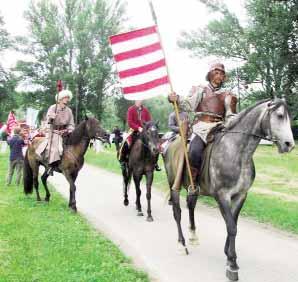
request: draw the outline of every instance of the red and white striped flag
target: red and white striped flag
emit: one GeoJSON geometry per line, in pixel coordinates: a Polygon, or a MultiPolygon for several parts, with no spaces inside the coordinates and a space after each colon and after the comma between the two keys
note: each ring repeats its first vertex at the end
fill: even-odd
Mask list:
{"type": "Polygon", "coordinates": [[[7,122],[7,126],[6,131],[8,135],[11,135],[13,128],[18,125],[18,123],[13,112],[11,111],[8,116],[7,122]]]}
{"type": "Polygon", "coordinates": [[[158,35],[156,26],[152,26],[141,29],[116,35],[110,37],[110,41],[122,89],[122,92],[125,98],[129,100],[141,100],[151,98],[160,95],[170,93],[170,88],[169,79],[164,55],[158,35]]]}

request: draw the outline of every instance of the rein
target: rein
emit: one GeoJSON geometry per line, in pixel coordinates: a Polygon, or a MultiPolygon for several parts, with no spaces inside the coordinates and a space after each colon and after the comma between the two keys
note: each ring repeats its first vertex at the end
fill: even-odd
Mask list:
{"type": "MultiPolygon", "coordinates": [[[[243,131],[233,131],[225,130],[224,128],[223,132],[224,134],[229,133],[244,134],[242,135],[252,136],[257,138],[262,139],[273,142],[276,142],[276,139],[274,139],[272,134],[271,125],[269,121],[268,124],[268,132],[267,136],[264,136],[252,133],[248,133],[243,131]]],[[[267,109],[262,118],[260,123],[262,131],[266,132],[265,131],[263,127],[263,120],[264,122],[265,118],[267,119],[270,117],[271,111],[270,109],[267,109]]]]}

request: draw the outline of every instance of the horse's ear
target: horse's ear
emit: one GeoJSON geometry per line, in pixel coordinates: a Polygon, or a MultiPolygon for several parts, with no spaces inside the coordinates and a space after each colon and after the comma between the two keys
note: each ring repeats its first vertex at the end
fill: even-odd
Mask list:
{"type": "Polygon", "coordinates": [[[272,86],[270,90],[270,95],[273,100],[276,100],[277,97],[275,92],[272,86]]]}
{"type": "Polygon", "coordinates": [[[86,114],[85,117],[86,122],[89,118],[86,114]]]}
{"type": "Polygon", "coordinates": [[[158,128],[159,124],[159,120],[156,121],[156,125],[158,128]]]}

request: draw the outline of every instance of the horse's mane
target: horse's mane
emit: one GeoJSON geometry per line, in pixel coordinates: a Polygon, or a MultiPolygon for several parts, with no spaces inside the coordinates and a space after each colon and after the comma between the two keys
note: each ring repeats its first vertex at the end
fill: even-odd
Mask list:
{"type": "Polygon", "coordinates": [[[268,102],[272,99],[263,99],[255,104],[243,110],[239,113],[236,116],[227,126],[226,129],[231,130],[229,129],[233,129],[236,125],[240,123],[245,116],[258,106],[266,102],[268,102]]]}
{"type": "Polygon", "coordinates": [[[86,123],[88,121],[84,120],[77,126],[67,139],[66,144],[67,145],[75,145],[79,143],[84,135],[84,134],[86,123]]]}

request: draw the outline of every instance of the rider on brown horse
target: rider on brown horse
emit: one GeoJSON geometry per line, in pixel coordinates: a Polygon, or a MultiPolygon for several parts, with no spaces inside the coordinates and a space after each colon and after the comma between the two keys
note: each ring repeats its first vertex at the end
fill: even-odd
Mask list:
{"type": "Polygon", "coordinates": [[[57,103],[49,107],[46,117],[46,137],[45,141],[40,144],[36,151],[37,154],[44,160],[46,159],[49,165],[49,169],[48,174],[53,175],[53,172],[59,164],[61,157],[63,153],[63,137],[68,136],[75,128],[73,115],[71,109],[67,105],[71,99],[72,95],[71,91],[67,90],[61,90],[56,96],[57,103]]]}
{"type": "Polygon", "coordinates": [[[230,92],[226,90],[222,87],[226,78],[225,69],[223,64],[218,63],[211,66],[206,76],[206,80],[210,83],[205,87],[199,86],[193,86],[188,96],[183,99],[174,93],[169,95],[169,101],[172,102],[176,100],[179,104],[179,108],[185,111],[195,113],[195,118],[192,125],[192,131],[193,133],[191,139],[189,152],[192,177],[198,191],[199,188],[199,180],[201,167],[203,159],[203,152],[206,146],[207,140],[207,136],[210,131],[227,117],[233,115],[236,111],[237,98],[230,92]]]}

